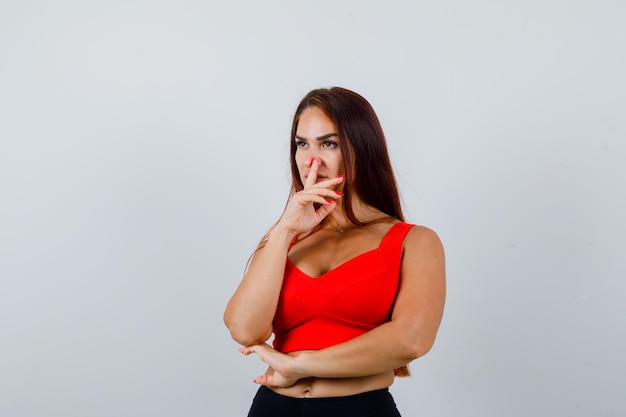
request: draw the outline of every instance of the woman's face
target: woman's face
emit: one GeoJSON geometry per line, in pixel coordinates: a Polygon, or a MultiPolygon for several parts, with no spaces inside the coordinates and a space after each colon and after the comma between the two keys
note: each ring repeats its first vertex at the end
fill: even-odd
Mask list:
{"type": "Polygon", "coordinates": [[[344,174],[343,158],[339,145],[339,139],[337,129],[335,125],[324,113],[320,108],[313,106],[304,110],[301,114],[298,123],[295,136],[296,148],[295,158],[301,181],[304,184],[309,174],[312,160],[314,157],[318,163],[317,182],[344,174]]]}

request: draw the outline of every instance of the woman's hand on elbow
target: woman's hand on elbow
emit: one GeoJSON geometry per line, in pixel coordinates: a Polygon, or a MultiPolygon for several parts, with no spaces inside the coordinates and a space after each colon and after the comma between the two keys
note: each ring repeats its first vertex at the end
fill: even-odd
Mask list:
{"type": "Polygon", "coordinates": [[[246,356],[251,354],[256,353],[262,361],[269,365],[270,368],[266,374],[256,377],[253,382],[262,385],[287,388],[293,385],[299,380],[307,376],[298,365],[298,358],[287,355],[277,351],[267,344],[264,343],[241,348],[238,350],[246,356]]]}

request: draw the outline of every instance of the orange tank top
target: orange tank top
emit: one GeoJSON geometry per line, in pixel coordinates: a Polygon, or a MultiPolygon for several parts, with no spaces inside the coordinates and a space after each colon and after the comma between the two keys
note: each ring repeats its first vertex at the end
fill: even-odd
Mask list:
{"type": "Polygon", "coordinates": [[[350,340],[390,320],[399,282],[403,240],[409,230],[413,225],[401,222],[393,225],[383,238],[377,248],[354,257],[317,278],[312,278],[301,271],[287,258],[282,288],[273,324],[274,338],[273,345],[275,349],[284,353],[301,350],[318,350],[350,340]]]}

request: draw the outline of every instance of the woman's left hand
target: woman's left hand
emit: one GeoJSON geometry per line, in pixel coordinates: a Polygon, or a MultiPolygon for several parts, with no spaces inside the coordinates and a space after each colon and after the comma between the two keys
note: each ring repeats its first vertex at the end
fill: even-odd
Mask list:
{"type": "Polygon", "coordinates": [[[269,365],[273,373],[269,372],[254,379],[255,383],[262,385],[285,388],[294,385],[297,381],[306,375],[299,375],[295,367],[295,362],[296,358],[277,351],[267,344],[260,344],[247,347],[240,348],[239,351],[246,356],[252,353],[256,353],[262,361],[269,365]]]}

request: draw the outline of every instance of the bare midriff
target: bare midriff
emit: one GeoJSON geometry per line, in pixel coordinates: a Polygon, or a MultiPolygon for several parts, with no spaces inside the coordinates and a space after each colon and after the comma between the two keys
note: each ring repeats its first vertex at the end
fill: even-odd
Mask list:
{"type": "MultiPolygon", "coordinates": [[[[269,387],[275,392],[282,395],[297,398],[311,398],[334,397],[353,395],[390,387],[394,381],[394,373],[392,369],[383,373],[375,375],[361,377],[339,378],[320,378],[312,377],[301,379],[295,384],[287,388],[269,387]]],[[[303,351],[287,353],[291,356],[296,356],[303,351]]],[[[270,374],[274,371],[269,368],[266,374],[270,374]]]]}

